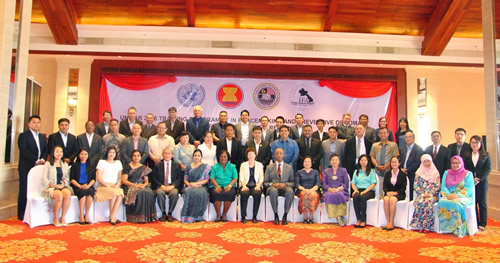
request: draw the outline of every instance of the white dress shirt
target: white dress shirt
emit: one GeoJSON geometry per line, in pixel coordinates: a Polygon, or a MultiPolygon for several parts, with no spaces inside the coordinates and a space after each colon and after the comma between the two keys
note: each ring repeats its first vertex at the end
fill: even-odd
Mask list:
{"type": "Polygon", "coordinates": [[[31,132],[34,137],[38,150],[38,154],[37,158],[40,159],[41,155],[40,143],[39,138],[39,132],[36,132],[30,129],[31,132]]]}
{"type": "Polygon", "coordinates": [[[59,132],[61,136],[63,141],[64,146],[65,148],[67,144],[68,134],[65,135],[65,134],[60,131],[59,132]]]}
{"type": "Polygon", "coordinates": [[[88,141],[89,147],[89,148],[91,147],[94,134],[95,133],[90,134],[86,133],[86,137],[88,141]]]}
{"type": "Polygon", "coordinates": [[[245,146],[249,139],[249,122],[245,123],[241,122],[241,132],[242,136],[241,143],[244,147],[245,146]]]}

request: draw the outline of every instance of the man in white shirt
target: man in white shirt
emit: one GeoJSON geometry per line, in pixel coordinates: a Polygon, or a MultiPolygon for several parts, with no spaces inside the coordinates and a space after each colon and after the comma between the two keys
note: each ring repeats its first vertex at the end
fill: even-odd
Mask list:
{"type": "Polygon", "coordinates": [[[103,113],[103,122],[97,124],[95,133],[96,132],[102,139],[102,137],[110,132],[109,129],[110,122],[112,118],[112,114],[109,110],[105,110],[103,113]]]}
{"type": "Polygon", "coordinates": [[[61,146],[63,149],[63,159],[67,164],[71,165],[79,153],[79,148],[76,136],[68,132],[70,123],[69,119],[65,118],[61,118],[58,122],[59,131],[50,135],[48,140],[49,150],[49,154],[51,154],[55,146],[61,146]]]}
{"type": "Polygon", "coordinates": [[[143,122],[137,119],[137,111],[135,107],[130,107],[128,110],[127,115],[127,119],[121,121],[120,123],[119,132],[125,136],[128,137],[132,136],[132,128],[135,123],[139,124],[142,129],[143,122]]]}
{"type": "Polygon", "coordinates": [[[270,143],[273,141],[273,132],[269,127],[269,119],[267,116],[263,116],[260,118],[260,122],[262,130],[262,140],[266,141],[270,143]]]}
{"type": "Polygon", "coordinates": [[[250,118],[248,110],[244,109],[246,110],[241,111],[240,116],[241,121],[236,124],[236,133],[237,139],[241,142],[241,146],[244,147],[248,141],[249,141],[253,140],[253,136],[252,132],[254,126],[255,128],[255,124],[249,122],[249,118],[250,118]]]}
{"type": "Polygon", "coordinates": [[[166,134],[167,130],[167,126],[165,122],[160,122],[157,127],[158,134],[153,136],[149,138],[148,142],[149,148],[149,158],[153,161],[154,165],[157,165],[161,162],[162,154],[166,148],[170,149],[172,152],[175,146],[175,140],[170,136],[166,134]]]}
{"type": "Polygon", "coordinates": [[[295,116],[296,125],[292,126],[290,129],[290,137],[291,139],[296,140],[304,137],[303,131],[304,123],[304,119],[303,114],[299,113],[298,112],[295,116]]]}
{"type": "Polygon", "coordinates": [[[365,137],[364,138],[365,131],[365,127],[359,123],[355,128],[355,136],[345,142],[343,162],[342,161],[342,166],[346,168],[351,176],[356,168],[356,163],[358,162],[359,156],[370,153],[373,142],[365,137]]]}

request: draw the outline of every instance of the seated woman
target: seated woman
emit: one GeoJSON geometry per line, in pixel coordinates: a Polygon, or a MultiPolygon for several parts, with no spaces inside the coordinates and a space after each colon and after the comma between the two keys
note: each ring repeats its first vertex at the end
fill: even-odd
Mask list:
{"type": "Polygon", "coordinates": [[[438,207],[440,230],[444,232],[452,232],[459,237],[462,237],[468,234],[468,229],[465,214],[465,208],[473,203],[473,195],[474,179],[472,173],[465,169],[462,157],[457,155],[451,158],[451,168],[444,173],[441,184],[441,197],[438,202],[438,207]]]}
{"type": "Polygon", "coordinates": [[[323,199],[326,205],[329,218],[337,218],[338,225],[342,227],[346,225],[345,215],[347,214],[347,206],[346,204],[349,200],[349,191],[348,193],[349,180],[347,169],[339,167],[340,163],[340,157],[336,154],[332,154],[330,157],[330,162],[331,168],[327,168],[323,173],[323,199]]]}
{"type": "Polygon", "coordinates": [[[385,230],[389,230],[389,231],[394,229],[394,222],[396,210],[396,203],[401,200],[404,200],[406,196],[407,177],[405,173],[401,171],[399,159],[396,156],[391,158],[390,164],[391,170],[387,171],[384,177],[383,185],[384,197],[383,195],[384,211],[387,221],[387,225],[382,228],[385,230]]]}
{"type": "Polygon", "coordinates": [[[52,211],[54,216],[53,223],[56,227],[67,226],[65,219],[66,214],[69,208],[71,200],[71,191],[69,187],[68,165],[62,160],[63,156],[63,148],[60,146],[55,146],[50,156],[49,162],[46,162],[43,167],[41,181],[41,185],[42,195],[47,203],[52,205],[52,211]],[[59,213],[62,208],[61,218],[59,220],[59,213]]]}
{"type": "Polygon", "coordinates": [[[182,131],[180,137],[179,142],[174,148],[173,152],[175,161],[179,163],[180,164],[182,169],[185,170],[188,168],[193,161],[193,155],[195,148],[193,145],[189,144],[189,133],[186,131],[182,131]]]}
{"type": "Polygon", "coordinates": [[[262,188],[264,176],[263,164],[257,161],[256,160],[256,148],[247,148],[246,154],[248,161],[242,163],[240,167],[240,185],[242,186],[240,191],[241,201],[240,207],[241,219],[241,223],[246,223],[247,209],[247,205],[249,197],[252,196],[253,198],[253,212],[252,223],[258,223],[257,218],[261,200],[262,188]]]}
{"type": "Polygon", "coordinates": [[[88,162],[88,152],[84,149],[82,149],[79,154],[78,161],[71,166],[70,171],[70,175],[71,185],[75,194],[78,198],[79,202],[80,214],[79,224],[90,224],[89,217],[89,212],[91,208],[93,199],[95,194],[95,190],[93,186],[95,182],[95,171],[92,167],[88,162]],[[85,208],[85,214],[83,213],[85,208]]]}
{"type": "Polygon", "coordinates": [[[181,211],[181,221],[190,223],[202,220],[204,214],[208,207],[209,197],[207,186],[209,180],[210,170],[210,166],[206,164],[202,163],[202,152],[197,148],[192,155],[193,161],[186,169],[184,178],[185,190],[183,196],[184,200],[184,204],[181,211]]]}
{"type": "Polygon", "coordinates": [[[99,202],[109,201],[110,217],[109,215],[111,225],[115,225],[121,222],[116,217],[116,215],[120,206],[124,195],[121,186],[122,164],[120,160],[118,160],[117,151],[115,146],[109,146],[104,156],[105,159],[98,162],[96,174],[98,185],[96,193],[96,201],[99,202]]]}
{"type": "Polygon", "coordinates": [[[357,168],[354,173],[351,184],[353,201],[354,208],[356,215],[357,221],[355,225],[356,228],[364,228],[366,225],[366,217],[367,201],[375,197],[375,187],[377,183],[376,175],[375,171],[371,168],[370,159],[365,153],[359,157],[358,161],[357,168]]]}
{"type": "Polygon", "coordinates": [[[149,186],[149,179],[148,177],[152,171],[150,168],[141,163],[141,152],[137,150],[134,150],[131,155],[131,162],[124,168],[121,179],[123,191],[125,195],[125,199],[124,203],[126,207],[127,222],[140,223],[148,223],[156,220],[155,196],[149,186]]]}
{"type": "Polygon", "coordinates": [[[440,176],[439,172],[432,161],[432,157],[428,154],[424,154],[421,158],[421,166],[417,169],[414,186],[415,196],[414,202],[415,210],[411,221],[410,226],[417,229],[420,232],[430,232],[434,227],[434,205],[438,200],[440,189],[440,176]]]}
{"type": "Polygon", "coordinates": [[[319,191],[320,185],[320,180],[319,171],[312,169],[312,158],[309,156],[305,156],[303,163],[303,169],[297,171],[295,178],[295,185],[297,186],[296,193],[299,198],[298,210],[300,214],[304,214],[304,224],[313,224],[313,216],[320,202],[320,195],[319,191]]]}
{"type": "Polygon", "coordinates": [[[227,222],[227,213],[232,203],[235,199],[236,193],[236,184],[238,177],[236,166],[228,161],[229,159],[229,153],[223,149],[219,154],[218,159],[218,163],[211,168],[210,177],[211,182],[210,189],[210,193],[211,201],[214,205],[217,215],[216,222],[222,221],[223,222],[227,222]],[[221,206],[221,202],[224,202],[224,209],[221,217],[220,211],[221,206]]]}
{"type": "Polygon", "coordinates": [[[204,138],[204,142],[200,145],[197,147],[202,151],[203,157],[203,158],[202,162],[207,164],[210,166],[216,165],[217,161],[216,150],[217,146],[213,143],[213,133],[209,131],[205,133],[204,138]]]}

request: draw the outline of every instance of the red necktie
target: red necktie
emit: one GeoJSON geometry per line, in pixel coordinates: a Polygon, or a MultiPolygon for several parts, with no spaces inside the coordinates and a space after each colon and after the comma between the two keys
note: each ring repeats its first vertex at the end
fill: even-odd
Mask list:
{"type": "Polygon", "coordinates": [[[433,160],[435,160],[437,156],[437,146],[434,146],[433,156],[433,160]]]}
{"type": "Polygon", "coordinates": [[[281,164],[278,164],[278,168],[277,173],[280,180],[281,180],[281,164]]]}

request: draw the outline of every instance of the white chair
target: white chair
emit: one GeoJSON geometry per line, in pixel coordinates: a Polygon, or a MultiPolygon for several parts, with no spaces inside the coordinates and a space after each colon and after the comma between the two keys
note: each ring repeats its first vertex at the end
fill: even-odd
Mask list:
{"type": "MultiPolygon", "coordinates": [[[[366,224],[368,225],[377,226],[378,216],[378,209],[380,197],[380,194],[378,185],[380,182],[378,178],[378,176],[376,176],[377,185],[374,187],[375,191],[375,198],[373,198],[367,201],[367,211],[366,209],[367,219],[366,224]]],[[[353,200],[351,197],[350,201],[351,205],[349,207],[348,224],[350,225],[355,224],[357,220],[354,209],[353,200]]]]}
{"type": "MultiPolygon", "coordinates": [[[[181,221],[181,212],[184,205],[184,201],[183,196],[179,194],[179,197],[176,205],[172,213],[172,217],[177,220],[180,221],[181,221]]],[[[209,221],[209,206],[207,206],[207,208],[203,216],[203,220],[205,221],[209,221]]]]}
{"type": "MultiPolygon", "coordinates": [[[[266,222],[273,221],[274,219],[274,214],[270,201],[270,197],[266,196],[265,200],[266,216],[266,222]]],[[[281,222],[284,212],[285,197],[279,195],[278,200],[278,215],[281,222]]],[[[293,206],[293,201],[289,212],[287,216],[287,221],[292,222],[293,218],[294,207],[293,206]]]]}
{"type": "MultiPolygon", "coordinates": [[[[322,202],[321,205],[321,215],[320,222],[323,223],[338,223],[338,222],[337,218],[329,218],[328,215],[326,205],[326,203],[322,202]]],[[[346,209],[347,213],[345,217],[347,224],[349,221],[349,217],[350,215],[349,210],[350,212],[350,207],[352,204],[350,197],[349,199],[346,203],[346,209]]],[[[348,190],[349,195],[351,192],[351,180],[349,174],[348,176],[349,179],[348,190]]]]}
{"type": "MultiPolygon", "coordinates": [[[[299,213],[298,209],[299,205],[299,197],[295,196],[294,199],[292,207],[293,209],[293,217],[292,222],[298,223],[302,223],[304,220],[304,215],[299,213]]],[[[313,222],[318,223],[322,223],[321,220],[321,211],[320,213],[321,207],[321,201],[320,204],[316,210],[313,215],[313,222]]]]}
{"type": "MultiPolygon", "coordinates": [[[[52,209],[42,196],[41,187],[41,181],[43,166],[39,165],[32,168],[28,174],[27,183],[27,203],[23,222],[28,224],[32,228],[36,227],[36,226],[53,224],[53,214],[52,209]]],[[[68,223],[79,222],[79,209],[78,198],[75,196],[71,196],[71,204],[64,220],[68,223]]],[[[91,210],[88,217],[92,221],[94,216],[91,210]]]]}
{"type": "MultiPolygon", "coordinates": [[[[476,213],[475,192],[475,188],[473,185],[472,189],[473,191],[472,195],[473,197],[472,204],[466,207],[465,209],[465,213],[469,236],[473,236],[474,234],[478,232],[477,221],[476,213]]],[[[451,233],[451,231],[441,231],[440,227],[439,226],[439,216],[438,212],[437,203],[435,205],[435,225],[434,227],[437,233],[451,233]]]]}
{"type": "MultiPolygon", "coordinates": [[[[409,193],[410,189],[409,180],[407,176],[406,179],[407,183],[405,193],[406,195],[405,200],[397,201],[396,206],[396,213],[394,223],[395,226],[408,230],[409,204],[409,193]]],[[[384,201],[380,200],[379,210],[378,215],[378,222],[377,227],[383,226],[387,224],[387,220],[385,216],[384,207],[384,201]]]]}
{"type": "MultiPolygon", "coordinates": [[[[94,221],[92,222],[105,222],[110,220],[109,218],[110,212],[109,205],[109,201],[99,202],[94,201],[94,221]]],[[[126,222],[126,210],[124,205],[125,204],[121,203],[116,215],[117,220],[119,220],[123,222],[126,222]]]]}
{"type": "MultiPolygon", "coordinates": [[[[238,219],[237,212],[238,198],[236,198],[231,204],[226,216],[228,221],[236,222],[238,219]]],[[[209,202],[208,219],[208,221],[215,221],[217,217],[217,214],[214,207],[213,203],[209,202]]],[[[224,208],[224,202],[221,202],[221,215],[224,208]]]]}
{"type": "MultiPolygon", "coordinates": [[[[159,219],[162,215],[162,213],[160,207],[158,203],[158,200],[155,196],[156,202],[155,200],[155,205],[157,213],[157,218],[159,219]]],[[[168,195],[165,201],[165,212],[167,212],[168,214],[169,204],[169,200],[168,195]]]]}
{"type": "MultiPolygon", "coordinates": [[[[262,193],[261,197],[261,201],[258,212],[257,219],[257,220],[261,221],[265,221],[266,210],[265,207],[265,197],[262,193]]],[[[254,201],[253,196],[250,196],[247,203],[247,214],[246,218],[251,220],[253,217],[253,207],[254,201]]],[[[238,196],[237,198],[240,209],[241,209],[241,196],[238,196]]],[[[238,214],[238,219],[240,222],[241,218],[241,210],[238,214]]]]}

